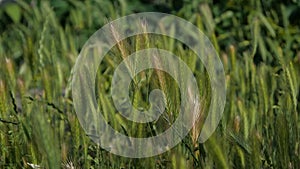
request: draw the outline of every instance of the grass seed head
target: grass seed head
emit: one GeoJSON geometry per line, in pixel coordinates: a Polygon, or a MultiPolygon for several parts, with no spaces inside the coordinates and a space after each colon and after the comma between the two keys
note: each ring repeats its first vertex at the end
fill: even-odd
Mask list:
{"type": "Polygon", "coordinates": [[[236,117],[235,115],[234,124],[234,131],[237,133],[239,133],[240,129],[240,122],[241,120],[239,115],[237,115],[236,117]]]}
{"type": "Polygon", "coordinates": [[[15,75],[13,63],[11,59],[7,58],[6,57],[5,62],[7,71],[10,79],[16,79],[14,78],[15,76],[15,75]]]}

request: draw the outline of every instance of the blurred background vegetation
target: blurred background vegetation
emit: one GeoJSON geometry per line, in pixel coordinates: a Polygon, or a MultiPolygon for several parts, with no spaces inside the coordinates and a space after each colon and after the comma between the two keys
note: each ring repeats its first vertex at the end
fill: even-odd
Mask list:
{"type": "MultiPolygon", "coordinates": [[[[300,168],[300,121],[299,117],[300,49],[300,0],[230,0],[226,1],[212,0],[102,0],[80,1],[64,0],[58,1],[50,0],[2,1],[0,3],[0,152],[0,168],[33,168],[38,166],[45,168],[191,168],[300,168]],[[226,75],[227,100],[223,118],[217,130],[211,138],[203,144],[196,143],[195,134],[200,129],[195,129],[175,148],[161,155],[144,159],[129,159],[110,154],[91,141],[81,128],[73,108],[70,90],[72,68],[81,49],[90,36],[102,26],[110,21],[129,14],[147,11],[152,11],[168,13],[184,18],[199,27],[209,38],[216,49],[223,63],[226,75]]],[[[105,115],[114,113],[108,100],[109,94],[101,92],[98,99],[105,115]]],[[[111,124],[117,126],[125,133],[131,131],[123,120],[112,120],[111,124]]],[[[149,124],[151,129],[139,128],[139,132],[152,132],[154,124],[149,124]]],[[[100,82],[113,75],[99,74],[100,82]]],[[[184,53],[188,51],[179,45],[178,50],[174,53],[184,53]]],[[[203,80],[208,78],[200,72],[194,72],[203,80]]],[[[183,60],[193,65],[193,61],[187,59],[182,56],[183,60]]],[[[111,83],[100,83],[104,89],[111,83]]],[[[150,43],[164,47],[163,44],[155,44],[155,38],[150,43]]],[[[208,87],[204,83],[200,89],[204,90],[208,87]]]]}

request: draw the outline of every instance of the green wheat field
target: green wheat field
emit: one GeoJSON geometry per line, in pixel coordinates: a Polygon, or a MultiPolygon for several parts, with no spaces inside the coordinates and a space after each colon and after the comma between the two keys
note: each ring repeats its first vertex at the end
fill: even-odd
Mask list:
{"type": "Polygon", "coordinates": [[[226,1],[214,0],[90,0],[81,1],[63,0],[59,1],[49,0],[17,0],[13,2],[0,1],[0,168],[64,168],[68,169],[79,168],[174,168],[183,169],[187,168],[240,169],[296,169],[300,168],[300,107],[299,103],[300,69],[300,1],[294,0],[230,0],[226,1]],[[168,37],[151,34],[143,34],[128,38],[112,48],[99,66],[97,74],[95,91],[100,111],[111,126],[122,134],[135,137],[149,137],[161,133],[170,127],[176,118],[180,108],[180,91],[175,80],[165,72],[151,69],[139,73],[131,83],[129,95],[135,108],[149,109],[148,97],[151,90],[159,88],[165,93],[166,108],[162,118],[150,123],[134,123],[120,116],[112,103],[110,90],[113,73],[118,64],[130,54],[142,49],[153,48],[165,49],[173,53],[185,62],[193,72],[197,80],[201,102],[201,116],[190,132],[178,145],[166,152],[154,157],[137,159],[118,156],[110,153],[92,141],[87,133],[82,129],[75,112],[72,99],[72,74],[76,60],[85,43],[92,34],[104,25],[115,19],[129,14],[147,11],[169,13],[187,20],[195,25],[209,38],[219,55],[224,67],[226,82],[226,103],[222,119],[213,135],[204,144],[197,141],[211,101],[210,79],[202,63],[191,50],[178,41],[168,37]]]}

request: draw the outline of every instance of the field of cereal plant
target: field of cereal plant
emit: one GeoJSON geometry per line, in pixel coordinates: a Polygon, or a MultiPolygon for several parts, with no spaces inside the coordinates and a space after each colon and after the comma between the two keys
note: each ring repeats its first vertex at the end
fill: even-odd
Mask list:
{"type": "Polygon", "coordinates": [[[78,1],[64,0],[59,1],[49,0],[40,1],[34,0],[17,0],[12,2],[0,1],[0,168],[145,168],[255,168],[282,168],[295,169],[300,167],[300,120],[299,116],[300,56],[300,1],[294,0],[283,1],[231,0],[226,1],[208,0],[93,0],[78,1]],[[130,96],[135,107],[149,108],[148,92],[159,87],[165,93],[167,105],[164,117],[154,122],[142,124],[130,122],[119,115],[111,101],[110,85],[114,70],[123,59],[129,54],[142,49],[157,48],[168,50],[183,60],[193,72],[198,81],[203,116],[180,144],[163,154],[148,158],[126,158],[112,154],[93,142],[81,127],[74,109],[72,97],[72,74],[76,60],[84,44],[92,34],[108,22],[129,14],[148,11],[163,12],[178,16],[194,24],[209,38],[219,55],[224,67],[226,82],[226,103],[222,119],[213,135],[204,143],[196,142],[209,106],[211,96],[209,76],[201,62],[192,51],[179,42],[169,37],[150,34],[139,35],[128,38],[112,48],[98,68],[96,82],[96,91],[97,101],[103,115],[114,129],[125,135],[137,137],[149,137],[162,132],[167,129],[177,116],[180,103],[179,89],[175,81],[166,72],[155,70],[146,70],[137,75],[130,87],[130,96]]]}

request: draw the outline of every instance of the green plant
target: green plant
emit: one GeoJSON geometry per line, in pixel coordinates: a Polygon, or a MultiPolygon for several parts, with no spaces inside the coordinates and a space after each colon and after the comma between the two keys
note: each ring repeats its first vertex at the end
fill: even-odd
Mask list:
{"type": "MultiPolygon", "coordinates": [[[[71,164],[79,168],[214,168],[297,168],[300,164],[300,128],[299,109],[300,55],[300,30],[294,17],[300,4],[293,1],[276,2],[250,1],[186,1],[175,10],[171,1],[156,1],[139,8],[145,2],[137,1],[117,1],[95,0],[93,1],[21,1],[5,6],[0,6],[0,145],[0,168],[29,168],[31,163],[47,168],[57,168],[71,164]],[[226,75],[227,100],[223,118],[217,130],[211,138],[203,144],[196,142],[201,126],[202,118],[185,139],[176,147],[161,155],[144,159],[130,159],[113,155],[93,143],[82,129],[73,108],[70,90],[72,68],[83,44],[96,30],[109,21],[136,11],[145,11],[158,10],[156,4],[167,6],[170,12],[188,20],[198,27],[209,37],[222,59],[226,75]]],[[[149,91],[160,87],[167,95],[167,108],[163,118],[154,123],[140,124],[129,122],[117,113],[110,101],[111,97],[109,91],[114,68],[129,54],[142,49],[154,47],[168,50],[179,56],[193,71],[198,80],[199,89],[202,99],[204,118],[210,99],[209,78],[200,60],[195,57],[193,53],[179,42],[168,37],[146,34],[129,38],[123,41],[109,52],[100,66],[97,76],[97,100],[105,117],[112,127],[124,134],[140,137],[152,136],[165,130],[176,117],[180,101],[179,90],[174,81],[168,74],[155,70],[148,70],[139,74],[131,84],[131,99],[134,106],[147,108],[149,91]]]]}

